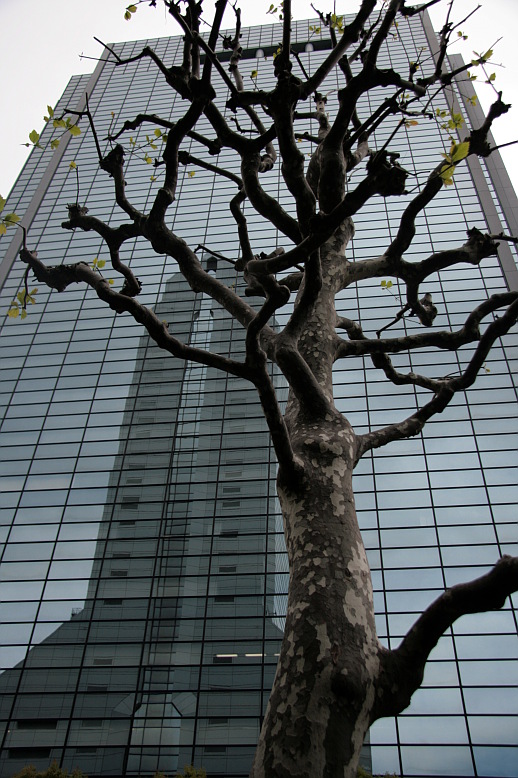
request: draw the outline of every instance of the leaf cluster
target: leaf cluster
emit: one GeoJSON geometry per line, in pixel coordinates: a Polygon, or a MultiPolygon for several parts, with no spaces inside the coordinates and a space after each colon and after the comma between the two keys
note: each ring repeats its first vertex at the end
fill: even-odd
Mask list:
{"type": "Polygon", "coordinates": [[[137,12],[137,7],[133,4],[129,4],[126,8],[124,15],[124,19],[127,21],[131,20],[133,14],[137,12]]]}
{"type": "MultiPolygon", "coordinates": [[[[70,132],[73,137],[77,137],[81,134],[81,130],[77,124],[70,117],[64,118],[56,118],[54,109],[49,104],[47,107],[47,115],[43,116],[46,124],[52,122],[52,126],[56,129],[62,129],[66,132],[70,132]]],[[[24,144],[28,149],[31,145],[35,148],[44,149],[40,142],[41,135],[34,128],[29,134],[29,141],[24,144]]],[[[47,144],[51,150],[55,150],[60,145],[60,138],[54,136],[47,144]]]]}
{"type": "Polygon", "coordinates": [[[28,290],[24,289],[17,293],[16,298],[12,301],[7,315],[11,318],[17,318],[20,313],[21,319],[25,319],[27,315],[27,311],[26,308],[28,303],[35,305],[35,299],[34,295],[38,292],[38,288],[34,288],[29,292],[28,290]]]}
{"type": "Polygon", "coordinates": [[[279,20],[282,21],[284,17],[284,10],[283,6],[284,6],[283,0],[280,1],[279,6],[275,6],[272,2],[269,7],[266,13],[273,15],[277,15],[279,20]]]}
{"type": "Polygon", "coordinates": [[[6,199],[0,196],[0,236],[5,234],[9,226],[15,226],[20,219],[20,217],[15,213],[9,213],[2,216],[1,215],[5,207],[6,199]]]}

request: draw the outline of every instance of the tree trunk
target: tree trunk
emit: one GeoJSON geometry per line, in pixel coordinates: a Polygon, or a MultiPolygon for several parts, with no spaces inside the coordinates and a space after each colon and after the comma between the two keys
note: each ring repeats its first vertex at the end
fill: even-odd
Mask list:
{"type": "Polygon", "coordinates": [[[296,426],[290,430],[295,453],[304,466],[304,475],[295,489],[288,489],[279,481],[278,490],[283,513],[291,573],[285,634],[273,687],[250,778],[347,778],[355,776],[360,750],[369,724],[379,663],[370,572],[356,517],[351,481],[355,450],[355,436],[348,422],[336,412],[323,422],[303,421],[298,413],[296,426]]]}

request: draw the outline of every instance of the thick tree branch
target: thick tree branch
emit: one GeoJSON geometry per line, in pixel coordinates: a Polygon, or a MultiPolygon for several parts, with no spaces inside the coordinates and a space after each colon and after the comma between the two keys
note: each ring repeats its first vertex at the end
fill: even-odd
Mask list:
{"type": "MultiPolygon", "coordinates": [[[[416,219],[419,213],[430,203],[440,190],[444,184],[441,174],[445,163],[441,162],[429,176],[426,184],[422,191],[414,198],[404,211],[396,237],[384,254],[391,260],[394,269],[396,267],[404,253],[409,247],[416,233],[416,219]]],[[[507,111],[509,107],[501,101],[500,95],[498,100],[492,105],[482,126],[477,130],[473,130],[469,137],[469,154],[476,154],[482,156],[487,156],[490,150],[487,141],[487,135],[495,119],[507,111]]]]}
{"type": "Polygon", "coordinates": [[[328,56],[306,83],[302,86],[300,96],[303,100],[308,98],[312,94],[318,90],[325,78],[352,44],[358,41],[363,25],[373,11],[376,4],[376,0],[362,0],[360,8],[355,18],[351,24],[347,25],[340,40],[328,56]]]}
{"type": "Polygon", "coordinates": [[[357,436],[356,464],[365,452],[398,440],[403,440],[416,435],[420,433],[428,420],[433,416],[443,411],[452,399],[455,392],[446,381],[441,388],[433,398],[419,410],[403,420],[374,431],[357,436]]]}
{"type": "Polygon", "coordinates": [[[243,155],[241,170],[246,194],[256,211],[268,219],[285,235],[296,244],[302,239],[299,227],[296,220],[288,214],[276,200],[264,191],[259,182],[258,172],[261,165],[261,158],[257,152],[243,155]]]}
{"type": "Polygon", "coordinates": [[[502,608],[508,596],[518,590],[518,557],[503,556],[488,573],[470,582],[456,585],[442,593],[421,615],[407,634],[398,648],[392,651],[384,649],[380,652],[382,671],[377,691],[376,703],[372,715],[372,721],[384,716],[398,714],[408,706],[412,695],[420,686],[423,678],[426,661],[439,640],[454,623],[457,619],[466,614],[481,613],[502,608]]]}
{"type": "Polygon", "coordinates": [[[148,114],[140,113],[132,120],[126,120],[120,130],[116,133],[108,136],[108,140],[113,141],[117,140],[127,131],[134,130],[141,126],[145,122],[150,123],[169,129],[174,126],[174,122],[163,119],[157,115],[153,114],[148,114]]]}
{"type": "Polygon", "coordinates": [[[282,174],[288,189],[294,197],[296,203],[298,220],[303,234],[307,234],[309,222],[316,212],[316,198],[306,179],[304,167],[304,155],[300,150],[294,135],[293,120],[293,107],[289,98],[290,90],[283,89],[281,82],[275,92],[275,100],[272,96],[271,108],[274,119],[282,162],[282,174]]]}
{"type": "Polygon", "coordinates": [[[246,339],[246,364],[250,369],[261,403],[272,438],[280,470],[281,477],[288,483],[293,485],[300,476],[303,468],[296,460],[283,416],[278,403],[273,383],[268,372],[267,356],[260,344],[260,335],[265,325],[278,308],[283,307],[289,298],[289,292],[286,287],[281,286],[272,279],[267,288],[267,297],[263,305],[255,317],[248,325],[246,339]]]}
{"type": "MultiPolygon", "coordinates": [[[[379,447],[393,441],[403,439],[414,436],[422,430],[426,422],[433,416],[443,411],[457,391],[464,390],[473,385],[492,347],[497,339],[508,332],[518,322],[518,301],[516,297],[504,314],[489,324],[481,337],[473,355],[466,368],[460,376],[440,379],[437,383],[436,393],[432,400],[415,413],[402,421],[363,435],[358,436],[358,443],[357,460],[368,450],[379,447]]],[[[389,369],[386,374],[391,377],[389,369]]]]}
{"type": "Polygon", "coordinates": [[[21,260],[29,265],[37,280],[60,293],[73,283],[86,283],[111,308],[118,313],[129,312],[137,322],[144,325],[152,338],[161,348],[178,358],[191,360],[195,362],[219,369],[242,378],[250,379],[250,370],[243,364],[217,354],[183,344],[168,332],[168,324],[159,319],[153,311],[127,295],[124,291],[118,292],[103,278],[97,270],[82,262],[70,265],[45,266],[37,257],[37,253],[22,249],[20,253],[21,260]]]}
{"type": "Polygon", "coordinates": [[[458,377],[451,380],[451,387],[456,391],[467,389],[473,385],[489,354],[496,340],[509,332],[512,327],[518,322],[518,301],[516,298],[504,313],[489,324],[482,335],[473,355],[463,373],[458,377]]]}
{"type": "Polygon", "coordinates": [[[330,400],[326,395],[306,361],[302,356],[297,348],[296,339],[288,336],[284,332],[277,337],[274,353],[274,359],[282,371],[287,380],[291,390],[296,398],[303,414],[316,421],[330,416],[333,412],[333,406],[330,400]]]}
{"type": "MultiPolygon", "coordinates": [[[[121,129],[113,135],[108,136],[109,140],[114,141],[120,138],[125,132],[137,129],[145,122],[154,124],[165,128],[170,129],[175,127],[175,123],[164,119],[157,115],[153,114],[138,114],[135,119],[125,121],[121,129]]],[[[221,146],[218,141],[209,139],[194,131],[189,131],[186,135],[207,148],[211,154],[216,155],[221,151],[221,146]]]]}
{"type": "Polygon", "coordinates": [[[284,334],[292,338],[294,342],[298,341],[306,326],[309,313],[317,301],[319,293],[322,287],[322,273],[319,250],[311,253],[306,263],[306,267],[299,294],[296,301],[293,312],[284,329],[284,334]]]}
{"type": "Polygon", "coordinates": [[[369,338],[365,336],[361,327],[355,322],[343,318],[339,319],[336,326],[346,330],[350,340],[346,341],[341,338],[337,337],[336,343],[335,358],[339,359],[354,355],[393,354],[420,348],[436,348],[455,351],[464,345],[480,340],[480,324],[484,317],[503,307],[512,305],[518,298],[518,292],[508,292],[493,295],[474,309],[468,316],[463,326],[458,331],[440,331],[426,332],[392,338],[380,339],[369,338]]]}
{"type": "Polygon", "coordinates": [[[432,274],[461,263],[477,265],[484,259],[497,255],[498,244],[488,235],[482,233],[476,228],[472,228],[467,231],[468,241],[459,248],[435,253],[421,262],[413,263],[403,262],[400,266],[400,273],[406,279],[419,283],[432,274]]]}
{"type": "Polygon", "coordinates": [[[375,67],[381,46],[386,39],[400,9],[405,0],[391,0],[381,24],[372,41],[365,59],[365,64],[369,70],[375,67]]]}
{"type": "Polygon", "coordinates": [[[68,206],[69,214],[69,220],[62,223],[62,228],[73,230],[78,228],[84,231],[95,231],[105,240],[109,250],[113,269],[125,277],[124,294],[134,297],[140,293],[142,285],[127,265],[120,260],[119,249],[125,241],[142,235],[143,219],[139,219],[139,223],[124,224],[115,229],[110,227],[95,217],[88,216],[88,209],[75,204],[68,206]]]}
{"type": "Polygon", "coordinates": [[[164,181],[156,196],[148,218],[151,223],[163,223],[168,207],[174,202],[178,177],[178,157],[179,147],[187,133],[192,130],[202,113],[207,101],[211,98],[210,94],[203,95],[193,101],[185,114],[168,133],[167,140],[163,156],[166,167],[166,171],[164,181]]]}
{"type": "Polygon", "coordinates": [[[402,16],[406,17],[410,17],[417,14],[421,13],[428,8],[440,2],[440,0],[430,0],[424,3],[417,6],[412,6],[408,7],[404,4],[400,7],[399,12],[402,16]]]}
{"type": "Polygon", "coordinates": [[[179,163],[185,166],[189,164],[192,164],[223,177],[234,182],[241,189],[243,185],[241,178],[230,171],[215,165],[208,163],[203,160],[192,155],[188,151],[181,150],[178,154],[179,163]]]}
{"type": "Polygon", "coordinates": [[[126,196],[126,183],[124,177],[124,148],[120,145],[116,145],[100,162],[100,167],[107,172],[114,179],[115,196],[116,202],[127,215],[138,225],[142,224],[144,217],[128,200],[126,196]]]}
{"type": "Polygon", "coordinates": [[[112,52],[116,58],[115,66],[123,66],[140,60],[141,59],[148,57],[155,63],[169,85],[185,99],[190,99],[191,93],[187,82],[188,76],[188,72],[182,67],[174,66],[168,69],[157,54],[149,47],[145,47],[139,54],[122,60],[119,56],[112,52]]]}
{"type": "Polygon", "coordinates": [[[230,210],[237,224],[241,250],[241,257],[236,264],[237,269],[242,270],[253,258],[253,254],[250,242],[246,217],[241,209],[241,205],[246,199],[244,189],[240,189],[238,193],[230,200],[230,210]]]}

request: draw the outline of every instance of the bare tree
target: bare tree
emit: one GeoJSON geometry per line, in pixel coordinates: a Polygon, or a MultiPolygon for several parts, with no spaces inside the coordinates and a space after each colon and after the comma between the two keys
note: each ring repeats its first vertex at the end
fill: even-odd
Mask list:
{"type": "MultiPolygon", "coordinates": [[[[456,395],[472,386],[496,340],[506,333],[518,319],[518,292],[498,293],[479,303],[459,329],[440,330],[431,327],[437,311],[429,293],[422,295],[421,285],[432,275],[465,262],[474,265],[497,253],[498,239],[514,240],[511,236],[486,234],[471,228],[463,246],[433,253],[418,262],[404,259],[416,233],[417,218],[470,155],[489,156],[488,133],[494,120],[509,109],[499,94],[482,126],[452,143],[451,149],[406,202],[395,237],[376,258],[351,263],[345,253],[354,232],[353,217],[376,195],[391,201],[405,194],[408,174],[391,150],[391,139],[418,116],[430,116],[432,97],[448,87],[466,66],[452,73],[443,68],[449,42],[456,31],[449,8],[433,64],[422,70],[413,62],[405,73],[379,66],[379,55],[399,16],[413,16],[439,0],[411,8],[402,0],[389,0],[376,9],[376,0],[365,0],[350,23],[320,14],[333,46],[313,74],[307,74],[291,48],[291,0],[284,0],[282,42],[274,62],[275,84],[273,90],[246,89],[240,71],[240,11],[236,10],[236,33],[224,38],[224,46],[232,52],[228,71],[215,54],[227,0],[218,0],[209,36],[200,35],[201,3],[163,1],[185,35],[182,65],[170,68],[148,47],[127,61],[108,50],[117,66],[145,58],[152,60],[170,87],[186,100],[186,112],[173,123],[148,113],[132,117],[111,137],[112,150],[103,156],[89,109],[73,119],[88,119],[97,144],[100,166],[113,180],[115,201],[128,219],[117,227],[104,223],[79,202],[70,206],[66,230],[96,231],[107,244],[114,272],[124,281],[118,291],[87,263],[45,266],[25,244],[20,256],[40,281],[61,292],[76,281],[86,283],[113,311],[130,313],[171,356],[215,367],[251,382],[257,389],[278,460],[278,493],[284,517],[290,576],[286,629],[276,675],[251,774],[255,778],[311,778],[355,775],[360,749],[369,726],[377,719],[403,711],[422,681],[426,660],[441,636],[460,615],[502,607],[507,596],[518,589],[518,559],[503,557],[484,577],[446,591],[425,611],[394,651],[381,646],[376,634],[370,572],[356,516],[352,485],[353,468],[366,451],[419,434],[427,421],[442,412],[456,395]],[[120,257],[126,240],[145,238],[156,253],[174,258],[192,289],[210,296],[246,330],[246,358],[242,362],[181,343],[157,315],[137,300],[142,285],[120,257]],[[176,198],[180,167],[196,164],[237,185],[230,204],[240,242],[240,255],[231,260],[247,282],[247,294],[262,299],[258,310],[203,268],[194,250],[166,225],[167,211],[176,198]],[[414,414],[379,429],[358,435],[333,402],[332,369],[337,360],[367,356],[392,384],[418,387],[427,398],[414,414]],[[123,136],[149,122],[164,129],[168,136],[156,172],[161,185],[147,214],[133,206],[125,185],[123,136]],[[339,292],[372,278],[396,278],[405,292],[400,311],[392,322],[381,322],[376,336],[365,333],[358,322],[336,315],[335,298],[339,292]],[[473,355],[461,373],[435,377],[396,370],[392,356],[421,348],[455,351],[473,343],[473,355]],[[246,201],[283,236],[286,249],[266,245],[261,256],[253,253],[243,206],[246,201]],[[261,174],[279,164],[294,206],[291,214],[261,186],[261,174]],[[186,138],[214,156],[226,148],[241,158],[241,176],[181,149],[186,138]],[[342,80],[336,115],[329,118],[320,85],[335,67],[342,80]],[[297,141],[296,121],[305,117],[315,121],[314,153],[306,160],[297,141]],[[291,388],[286,410],[282,413],[269,372],[269,363],[276,363],[291,388]],[[370,116],[361,115],[360,98],[378,87],[386,88],[386,98],[370,116]],[[415,316],[424,328],[411,334],[382,336],[390,326],[396,331],[406,314],[415,316]],[[226,120],[214,88],[214,72],[227,91],[235,122],[226,120]],[[387,121],[391,129],[387,143],[377,150],[368,144],[374,132],[387,121]],[[288,320],[280,331],[268,324],[276,312],[290,304],[288,320]],[[214,136],[206,137],[195,130],[201,116],[209,121],[214,136]],[[254,133],[240,130],[240,117],[250,120],[254,133]],[[300,113],[298,106],[309,99],[315,106],[300,113]],[[355,186],[349,183],[352,168],[360,170],[355,186]]],[[[475,62],[484,66],[490,51],[475,62]]]]}

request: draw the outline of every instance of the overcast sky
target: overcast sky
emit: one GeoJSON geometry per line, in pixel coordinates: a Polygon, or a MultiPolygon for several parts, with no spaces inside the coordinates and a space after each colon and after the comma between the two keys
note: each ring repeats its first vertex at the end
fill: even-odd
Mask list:
{"type": "MultiPolygon", "coordinates": [[[[179,34],[171,19],[158,4],[156,10],[142,4],[130,22],[124,21],[124,11],[129,0],[0,0],[0,50],[2,66],[2,85],[0,145],[0,194],[5,197],[14,183],[29,152],[23,145],[32,129],[41,130],[47,104],[55,105],[71,75],[92,72],[96,62],[79,56],[99,57],[102,49],[93,39],[93,35],[109,42],[179,34]]],[[[518,45],[518,0],[480,0],[485,5],[462,27],[469,35],[469,40],[452,51],[461,51],[467,61],[473,57],[473,51],[486,51],[503,35],[503,39],[496,47],[491,72],[496,72],[496,86],[503,91],[503,100],[515,104],[516,111],[498,121],[494,134],[499,145],[518,139],[518,70],[516,49],[518,45]]],[[[241,0],[244,25],[248,26],[273,21],[266,13],[271,0],[241,0]]],[[[518,145],[501,151],[515,185],[518,190],[518,145]]],[[[298,19],[314,17],[310,0],[293,0],[293,16],[298,19]]],[[[478,3],[473,0],[455,0],[455,20],[461,21],[478,3]]],[[[485,109],[495,96],[490,87],[476,84],[482,105],[485,109]]],[[[435,29],[440,28],[446,6],[444,1],[430,10],[435,29]]],[[[345,0],[336,4],[338,14],[353,11],[358,5],[358,0],[345,0]]],[[[325,11],[332,9],[332,0],[313,0],[315,6],[325,11]]],[[[227,25],[232,26],[232,16],[227,25]]]]}

